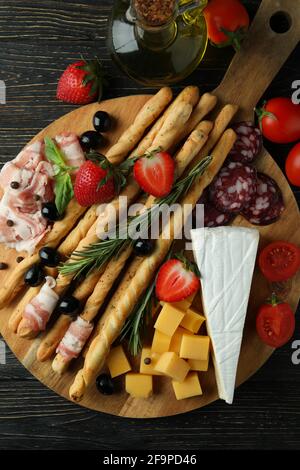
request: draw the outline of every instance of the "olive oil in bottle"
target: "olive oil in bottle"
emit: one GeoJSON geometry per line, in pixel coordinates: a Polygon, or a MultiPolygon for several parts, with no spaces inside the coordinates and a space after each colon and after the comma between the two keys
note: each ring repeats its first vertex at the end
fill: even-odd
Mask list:
{"type": "Polygon", "coordinates": [[[193,72],[202,60],[207,44],[207,33],[205,20],[201,13],[208,0],[191,1],[187,0],[115,0],[109,30],[109,47],[113,58],[122,70],[132,78],[146,85],[158,86],[166,84],[171,84],[183,79],[193,72]]]}

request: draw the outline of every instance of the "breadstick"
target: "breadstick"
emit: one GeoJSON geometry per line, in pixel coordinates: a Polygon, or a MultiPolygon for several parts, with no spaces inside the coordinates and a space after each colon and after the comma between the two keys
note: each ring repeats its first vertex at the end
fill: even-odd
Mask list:
{"type": "MultiPolygon", "coordinates": [[[[148,127],[155,121],[172,99],[172,92],[170,88],[164,87],[157,94],[150,98],[141,110],[136,117],[134,122],[122,135],[119,140],[107,153],[107,158],[113,163],[119,164],[137,144],[148,127]]],[[[72,200],[67,209],[65,216],[62,220],[55,222],[52,229],[45,237],[40,244],[53,247],[57,247],[61,240],[65,237],[81,215],[86,211],[86,208],[79,206],[75,200],[72,200]]],[[[31,265],[38,261],[38,253],[25,258],[12,272],[0,290],[0,296],[2,308],[6,306],[24,285],[23,280],[24,274],[31,265]]]]}
{"type": "MultiPolygon", "coordinates": [[[[132,252],[132,248],[128,247],[117,260],[111,260],[108,265],[104,273],[101,277],[93,293],[89,299],[81,316],[85,321],[90,322],[94,319],[111,287],[113,283],[117,278],[122,268],[132,252]]],[[[204,145],[213,126],[212,122],[206,121],[202,121],[195,129],[188,138],[181,150],[177,153],[175,158],[177,169],[177,175],[180,177],[190,162],[204,145]]],[[[61,375],[67,367],[67,359],[61,360],[60,353],[58,353],[53,364],[53,369],[61,375]]],[[[144,208],[149,208],[155,204],[155,198],[149,195],[144,208]]]]}
{"type": "MultiPolygon", "coordinates": [[[[69,392],[71,400],[80,401],[82,398],[88,385],[93,382],[103,366],[112,344],[118,337],[125,321],[132,310],[136,301],[140,296],[153,278],[153,275],[165,257],[170,247],[175,236],[181,232],[184,223],[189,215],[188,211],[184,211],[184,221],[182,215],[182,211],[176,210],[165,228],[164,228],[154,253],[143,260],[136,273],[129,283],[126,284],[126,276],[111,300],[107,308],[106,319],[104,324],[98,335],[91,344],[85,359],[84,366],[77,374],[69,392]],[[165,238],[166,233],[168,238],[165,238]]],[[[197,178],[182,201],[182,205],[188,205],[190,212],[196,204],[204,189],[209,185],[213,178],[221,167],[226,157],[230,151],[236,139],[235,133],[229,128],[223,135],[212,153],[213,160],[207,170],[202,177],[197,178]]]]}
{"type": "Polygon", "coordinates": [[[165,87],[158,91],[158,93],[149,99],[137,115],[134,121],[131,125],[121,136],[116,144],[107,152],[106,156],[112,164],[119,164],[124,158],[137,144],[141,139],[146,129],[155,121],[172,99],[172,89],[165,87]]]}
{"type": "Polygon", "coordinates": [[[216,144],[230,123],[238,109],[238,106],[231,104],[226,104],[221,110],[217,116],[214,122],[214,126],[205,145],[196,157],[190,164],[186,171],[190,171],[193,167],[207,155],[209,155],[211,150],[216,144]]]}

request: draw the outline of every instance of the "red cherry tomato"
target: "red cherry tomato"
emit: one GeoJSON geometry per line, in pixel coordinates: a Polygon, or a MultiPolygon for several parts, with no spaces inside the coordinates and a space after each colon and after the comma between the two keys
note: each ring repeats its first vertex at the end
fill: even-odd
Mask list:
{"type": "Polygon", "coordinates": [[[258,117],[261,125],[263,136],[274,143],[290,143],[300,139],[300,105],[293,104],[293,102],[288,98],[273,98],[266,102],[262,108],[257,110],[258,117]]]}
{"type": "Polygon", "coordinates": [[[247,11],[243,5],[239,0],[210,0],[204,11],[204,16],[207,24],[208,36],[212,43],[218,46],[234,45],[235,49],[239,49],[241,39],[242,39],[249,26],[249,16],[247,11]]]}
{"type": "Polygon", "coordinates": [[[300,267],[300,248],[294,244],[284,241],[278,241],[269,244],[260,252],[258,262],[260,268],[263,274],[269,281],[276,282],[284,281],[294,276],[300,267]]]}
{"type": "Polygon", "coordinates": [[[300,187],[300,142],[299,142],[292,148],[288,155],[285,165],[285,169],[287,177],[291,184],[295,185],[300,187]]]}
{"type": "Polygon", "coordinates": [[[273,348],[277,348],[283,345],[289,341],[293,335],[295,328],[295,317],[291,308],[288,303],[280,302],[274,294],[269,303],[263,304],[260,308],[256,320],[256,326],[257,332],[262,341],[273,348]]]}

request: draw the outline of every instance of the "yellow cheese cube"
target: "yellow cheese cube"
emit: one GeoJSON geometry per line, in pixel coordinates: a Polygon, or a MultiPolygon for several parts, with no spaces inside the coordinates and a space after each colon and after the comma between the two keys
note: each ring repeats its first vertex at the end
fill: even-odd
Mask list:
{"type": "Polygon", "coordinates": [[[151,350],[153,352],[160,354],[169,350],[169,348],[171,340],[171,336],[169,336],[165,334],[158,330],[155,330],[152,343],[151,350]]]}
{"type": "Polygon", "coordinates": [[[180,324],[181,326],[194,333],[197,333],[205,320],[205,317],[197,312],[190,308],[188,308],[183,319],[182,320],[180,324]]]}
{"type": "Polygon", "coordinates": [[[176,399],[179,400],[200,395],[202,395],[202,391],[198,375],[196,372],[190,372],[187,376],[183,382],[172,381],[172,385],[175,393],[176,399]]]}
{"type": "Polygon", "coordinates": [[[156,375],[162,375],[162,374],[154,370],[154,368],[159,358],[159,354],[153,353],[151,352],[151,348],[149,347],[144,347],[142,350],[141,354],[140,371],[141,374],[156,375]],[[151,361],[148,365],[147,361],[149,360],[151,361]],[[146,362],[145,364],[145,360],[146,358],[146,362]]]}
{"type": "Polygon", "coordinates": [[[147,375],[136,373],[128,373],[125,377],[125,386],[126,392],[130,394],[132,397],[139,398],[148,398],[152,394],[153,390],[152,375],[147,375]]]}
{"type": "Polygon", "coordinates": [[[111,377],[113,378],[126,373],[127,372],[131,370],[131,367],[129,362],[127,358],[121,345],[111,349],[111,350],[107,359],[107,364],[111,377]]]}
{"type": "Polygon", "coordinates": [[[157,362],[155,366],[155,370],[179,382],[182,382],[185,378],[190,368],[187,362],[180,358],[179,358],[177,354],[173,352],[164,352],[160,357],[157,362]]]}
{"type": "Polygon", "coordinates": [[[187,361],[190,366],[191,370],[196,371],[206,371],[208,370],[209,362],[209,358],[208,356],[207,360],[202,360],[188,359],[188,361],[187,361]]]}
{"type": "MultiPolygon", "coordinates": [[[[191,305],[197,292],[193,294],[192,294],[188,297],[187,298],[182,300],[183,301],[173,302],[169,304],[171,305],[179,309],[179,310],[186,311],[191,305]]],[[[166,302],[161,301],[160,303],[163,307],[164,306],[166,302]]]]}
{"type": "Polygon", "coordinates": [[[184,316],[184,312],[183,312],[170,304],[166,303],[163,307],[155,323],[154,328],[165,334],[165,335],[172,336],[176,330],[182,320],[184,316]]]}
{"type": "Polygon", "coordinates": [[[181,327],[178,327],[171,339],[170,345],[169,347],[169,351],[171,351],[176,352],[179,356],[181,344],[183,334],[191,334],[192,336],[192,333],[181,327]]]}
{"type": "Polygon", "coordinates": [[[187,359],[195,359],[204,361],[208,359],[209,353],[210,338],[208,336],[194,335],[189,335],[185,334],[182,338],[181,346],[180,351],[180,357],[187,359]]]}

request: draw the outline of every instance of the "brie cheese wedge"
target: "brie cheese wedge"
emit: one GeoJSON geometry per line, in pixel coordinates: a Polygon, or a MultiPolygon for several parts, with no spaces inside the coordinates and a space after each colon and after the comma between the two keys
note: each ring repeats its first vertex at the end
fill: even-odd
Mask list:
{"type": "Polygon", "coordinates": [[[213,358],[218,389],[220,398],[231,404],[233,400],[237,368],[252,279],[259,239],[259,230],[240,227],[219,227],[217,228],[200,228],[191,231],[192,243],[194,256],[201,274],[202,296],[204,312],[206,317],[207,331],[211,339],[213,350],[213,358]]]}

